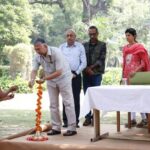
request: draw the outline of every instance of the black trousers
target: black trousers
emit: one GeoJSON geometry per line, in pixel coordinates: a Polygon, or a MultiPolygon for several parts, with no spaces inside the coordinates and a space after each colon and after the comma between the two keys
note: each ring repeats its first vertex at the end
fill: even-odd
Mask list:
{"type": "MultiPolygon", "coordinates": [[[[76,120],[77,125],[79,122],[80,108],[80,98],[81,84],[81,74],[78,75],[74,78],[72,80],[72,86],[74,101],[75,108],[76,120]]],[[[63,120],[64,124],[68,124],[67,117],[66,118],[65,108],[63,104],[63,120]]]]}

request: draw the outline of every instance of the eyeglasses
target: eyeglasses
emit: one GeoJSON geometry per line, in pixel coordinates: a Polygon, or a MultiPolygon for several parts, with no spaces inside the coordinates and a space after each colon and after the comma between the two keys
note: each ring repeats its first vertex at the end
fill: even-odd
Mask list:
{"type": "Polygon", "coordinates": [[[89,36],[93,36],[97,35],[97,33],[89,33],[89,36]]]}

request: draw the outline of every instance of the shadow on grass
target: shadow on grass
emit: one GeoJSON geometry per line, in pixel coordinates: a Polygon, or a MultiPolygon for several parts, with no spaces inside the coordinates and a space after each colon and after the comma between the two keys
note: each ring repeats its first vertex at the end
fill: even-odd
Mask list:
{"type": "MultiPolygon", "coordinates": [[[[0,121],[0,138],[3,138],[11,135],[14,134],[21,132],[34,127],[35,125],[35,116],[36,114],[34,110],[7,110],[3,109],[1,110],[0,121]]],[[[114,112],[108,112],[103,118],[102,116],[101,123],[104,124],[116,124],[116,113],[114,112]]],[[[50,120],[50,115],[49,111],[42,111],[42,117],[41,124],[44,124],[50,120]]],[[[125,124],[127,121],[127,113],[121,113],[121,124],[125,124]]],[[[84,120],[85,119],[81,119],[81,125],[84,120]]],[[[139,119],[137,120],[140,120],[140,116],[138,116],[139,119]]]]}
{"type": "MultiPolygon", "coordinates": [[[[0,121],[0,138],[6,137],[10,135],[18,133],[31,128],[35,126],[35,114],[36,114],[34,110],[1,110],[0,121]]],[[[45,122],[49,121],[49,111],[42,111],[42,121],[41,119],[42,124],[47,123],[45,122]]]]}

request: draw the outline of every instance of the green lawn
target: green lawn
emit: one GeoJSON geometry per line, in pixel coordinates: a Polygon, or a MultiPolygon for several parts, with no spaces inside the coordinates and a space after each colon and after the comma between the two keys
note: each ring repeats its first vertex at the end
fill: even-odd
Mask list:
{"type": "MultiPolygon", "coordinates": [[[[18,133],[27,129],[29,129],[35,126],[35,111],[31,110],[7,110],[3,109],[1,110],[0,121],[0,138],[5,137],[6,137],[13,134],[18,133]]],[[[101,122],[104,124],[115,124],[116,122],[116,114],[115,112],[111,112],[104,115],[106,116],[102,118],[101,122]]],[[[49,121],[50,116],[49,111],[42,111],[42,124],[44,124],[48,121],[49,121]]],[[[121,113],[121,124],[123,124],[127,122],[127,113],[121,113]]],[[[83,119],[81,120],[81,124],[82,126],[83,119]]],[[[138,114],[138,116],[138,121],[140,118],[138,114]]]]}
{"type": "MultiPolygon", "coordinates": [[[[35,111],[31,110],[1,110],[0,121],[0,138],[3,137],[17,133],[18,133],[27,129],[29,129],[35,126],[35,111]]],[[[49,117],[49,111],[42,111],[42,124],[43,124],[50,120],[49,117]]]]}

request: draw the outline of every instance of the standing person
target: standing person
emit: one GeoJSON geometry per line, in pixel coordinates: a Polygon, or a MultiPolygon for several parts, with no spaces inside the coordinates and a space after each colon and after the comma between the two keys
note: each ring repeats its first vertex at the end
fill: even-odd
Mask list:
{"type": "Polygon", "coordinates": [[[10,100],[10,99],[14,98],[14,94],[11,92],[15,92],[18,88],[17,86],[11,86],[8,90],[4,91],[2,91],[1,87],[0,90],[0,101],[10,100]]]}
{"type": "MultiPolygon", "coordinates": [[[[79,127],[79,123],[80,105],[80,100],[81,82],[81,74],[82,70],[86,67],[86,59],[85,50],[82,44],[78,42],[76,42],[76,33],[72,30],[71,29],[66,32],[66,38],[67,42],[61,45],[60,48],[66,59],[69,63],[73,76],[72,81],[72,86],[74,101],[75,106],[76,120],[76,126],[79,127]]],[[[68,123],[64,107],[64,104],[63,107],[63,120],[64,124],[63,127],[67,127],[68,125],[68,123]]]]}
{"type": "Polygon", "coordinates": [[[32,88],[40,65],[44,68],[45,75],[42,79],[38,80],[38,83],[42,83],[47,80],[47,87],[49,95],[50,103],[50,108],[52,124],[52,130],[46,134],[50,135],[54,135],[61,134],[61,120],[59,112],[59,94],[61,94],[63,102],[65,106],[65,109],[68,121],[68,130],[62,135],[67,136],[71,136],[77,134],[76,129],[75,113],[73,96],[72,91],[71,83],[72,75],[68,62],[65,60],[63,55],[60,50],[54,47],[51,47],[46,44],[44,40],[40,38],[36,40],[34,44],[34,48],[37,54],[35,56],[33,62],[33,69],[31,73],[31,79],[29,82],[29,87],[32,88]]]}
{"type": "MultiPolygon", "coordinates": [[[[88,30],[88,32],[90,40],[88,42],[84,43],[85,50],[86,52],[87,62],[87,66],[83,72],[83,85],[84,93],[85,93],[88,87],[97,86],[101,85],[102,77],[103,72],[104,74],[105,67],[106,49],[106,43],[103,42],[98,40],[98,31],[97,27],[93,26],[90,26],[88,30]]],[[[87,126],[91,124],[92,122],[93,115],[91,114],[91,110],[85,117],[85,122],[84,120],[83,126],[87,126]]]]}
{"type": "MultiPolygon", "coordinates": [[[[125,31],[126,39],[128,42],[128,44],[123,47],[123,78],[128,78],[126,79],[132,78],[135,74],[136,72],[147,71],[149,70],[149,62],[147,50],[143,47],[144,46],[136,41],[137,34],[135,29],[133,28],[129,28],[125,31]]],[[[136,114],[137,113],[133,112],[131,114],[131,126],[134,127],[132,126],[142,127],[147,124],[146,114],[145,113],[141,113],[142,121],[138,124],[137,125],[136,118],[136,114]]],[[[128,124],[125,124],[125,127],[128,127],[128,124]]]]}

